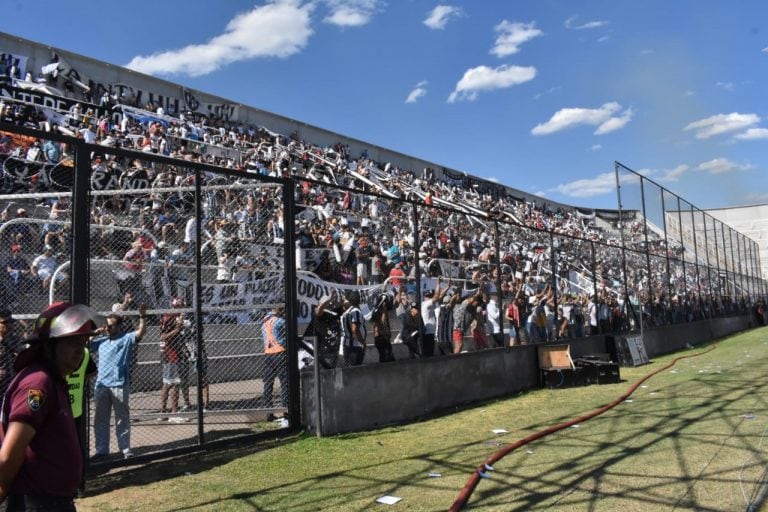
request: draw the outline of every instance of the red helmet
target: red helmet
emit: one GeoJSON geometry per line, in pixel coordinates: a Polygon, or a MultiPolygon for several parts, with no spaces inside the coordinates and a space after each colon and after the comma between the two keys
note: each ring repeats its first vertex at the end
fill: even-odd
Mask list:
{"type": "Polygon", "coordinates": [[[81,304],[74,304],[67,302],[56,302],[51,304],[39,315],[34,327],[33,336],[24,342],[14,362],[14,369],[18,371],[32,362],[36,357],[42,341],[83,335],[88,336],[95,334],[99,317],[98,313],[88,306],[81,304]]]}

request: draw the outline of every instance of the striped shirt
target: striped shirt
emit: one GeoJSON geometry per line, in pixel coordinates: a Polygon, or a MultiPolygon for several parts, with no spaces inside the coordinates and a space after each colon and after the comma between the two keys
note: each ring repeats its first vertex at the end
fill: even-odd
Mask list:
{"type": "Polygon", "coordinates": [[[352,328],[352,324],[357,324],[363,339],[367,336],[364,317],[361,311],[358,307],[352,306],[343,313],[340,320],[343,331],[342,336],[342,346],[364,347],[357,337],[353,337],[352,328]]]}

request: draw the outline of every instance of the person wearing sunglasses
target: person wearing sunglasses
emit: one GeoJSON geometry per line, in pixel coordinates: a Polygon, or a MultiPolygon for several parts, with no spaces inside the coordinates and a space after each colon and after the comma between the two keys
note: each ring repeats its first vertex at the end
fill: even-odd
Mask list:
{"type": "Polygon", "coordinates": [[[2,428],[0,437],[0,500],[7,498],[7,511],[45,510],[55,512],[75,512],[74,498],[81,480],[83,463],[80,445],[70,404],[66,377],[80,367],[88,340],[96,330],[99,315],[87,305],[56,302],[47,307],[39,316],[35,324],[33,335],[22,344],[13,366],[17,373],[4,396],[0,421],[2,428]]]}

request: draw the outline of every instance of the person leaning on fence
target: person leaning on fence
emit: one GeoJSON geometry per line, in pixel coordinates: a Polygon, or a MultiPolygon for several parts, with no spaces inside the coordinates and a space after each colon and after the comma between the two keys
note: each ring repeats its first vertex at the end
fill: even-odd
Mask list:
{"type": "Polygon", "coordinates": [[[379,362],[390,362],[395,360],[392,348],[391,339],[391,329],[389,315],[389,310],[392,306],[393,302],[392,294],[384,292],[378,296],[374,309],[371,314],[371,321],[374,339],[374,344],[379,353],[379,362]]]}
{"type": "Polygon", "coordinates": [[[122,317],[111,312],[106,319],[106,325],[98,330],[98,336],[92,340],[90,348],[91,354],[96,354],[98,360],[94,396],[95,405],[94,422],[95,454],[92,460],[106,456],[109,452],[109,436],[111,409],[115,411],[115,431],[118,447],[125,459],[132,456],[130,445],[130,413],[129,406],[130,384],[130,366],[135,343],[139,342],[145,331],[146,305],[142,304],[139,307],[139,325],[135,331],[124,332],[122,328],[122,317]]]}
{"type": "Polygon", "coordinates": [[[282,407],[288,407],[288,386],[286,340],[286,325],[283,307],[276,307],[266,314],[262,322],[262,336],[265,354],[264,361],[263,386],[263,406],[270,409],[273,405],[273,390],[275,378],[280,378],[280,394],[282,407]]]}
{"type": "Polygon", "coordinates": [[[2,432],[0,452],[0,500],[7,498],[7,511],[32,511],[68,512],[75,511],[74,498],[81,480],[83,463],[79,441],[69,400],[66,377],[81,366],[88,337],[96,330],[97,315],[90,307],[62,302],[50,304],[40,315],[35,324],[33,336],[27,340],[15,360],[14,369],[18,372],[4,396],[2,410],[2,432]]]}
{"type": "Polygon", "coordinates": [[[354,290],[349,293],[345,302],[345,310],[341,317],[342,339],[341,348],[346,366],[357,366],[362,364],[365,356],[366,340],[367,333],[363,314],[359,307],[360,303],[360,295],[358,291],[354,290]]]}
{"type": "Polygon", "coordinates": [[[423,320],[420,311],[420,307],[417,302],[413,301],[407,304],[405,313],[402,318],[401,339],[408,349],[410,358],[422,357],[421,344],[421,334],[424,329],[423,320]]]}

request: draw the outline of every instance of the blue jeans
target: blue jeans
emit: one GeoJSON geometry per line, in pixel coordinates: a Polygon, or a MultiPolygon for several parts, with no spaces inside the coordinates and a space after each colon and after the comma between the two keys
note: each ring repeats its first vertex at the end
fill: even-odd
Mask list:
{"type": "Polygon", "coordinates": [[[130,450],[130,423],[129,400],[129,387],[110,387],[96,386],[94,396],[95,402],[94,425],[95,446],[96,454],[105,455],[109,453],[109,435],[111,411],[114,407],[115,417],[115,431],[118,448],[123,454],[130,450]]]}

